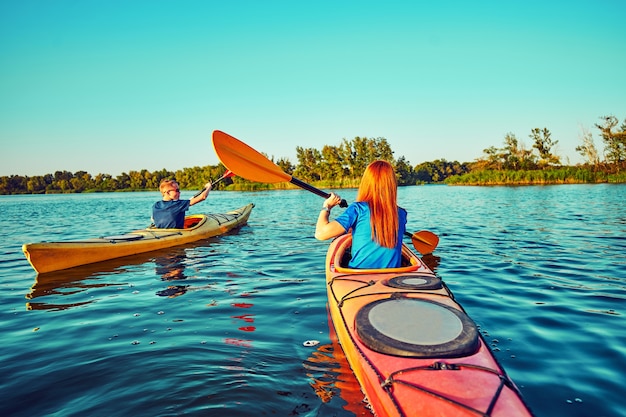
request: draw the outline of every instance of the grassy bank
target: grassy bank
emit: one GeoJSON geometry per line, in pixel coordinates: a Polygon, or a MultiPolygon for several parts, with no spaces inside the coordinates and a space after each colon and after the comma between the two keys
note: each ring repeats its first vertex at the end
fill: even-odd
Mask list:
{"type": "Polygon", "coordinates": [[[622,183],[626,182],[626,173],[608,174],[610,173],[599,171],[593,171],[587,168],[573,167],[564,167],[564,168],[545,170],[518,171],[506,170],[490,170],[474,171],[466,174],[450,177],[445,180],[445,183],[451,185],[540,185],[557,184],[622,183]]]}

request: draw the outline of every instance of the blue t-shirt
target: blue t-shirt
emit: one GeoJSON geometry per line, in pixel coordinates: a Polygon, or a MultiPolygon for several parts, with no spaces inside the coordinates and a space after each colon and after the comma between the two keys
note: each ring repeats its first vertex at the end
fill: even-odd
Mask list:
{"type": "Polygon", "coordinates": [[[403,208],[398,207],[399,222],[398,239],[395,249],[383,247],[372,241],[371,235],[370,212],[369,205],[365,202],[355,202],[350,204],[346,210],[335,219],[348,232],[352,227],[352,257],[348,266],[352,268],[375,269],[401,267],[401,251],[403,235],[406,229],[407,213],[403,208]]]}
{"type": "Polygon", "coordinates": [[[185,212],[190,208],[190,200],[173,200],[169,201],[158,201],[153,205],[152,212],[152,217],[154,224],[157,228],[177,228],[181,229],[184,228],[184,224],[185,212]]]}

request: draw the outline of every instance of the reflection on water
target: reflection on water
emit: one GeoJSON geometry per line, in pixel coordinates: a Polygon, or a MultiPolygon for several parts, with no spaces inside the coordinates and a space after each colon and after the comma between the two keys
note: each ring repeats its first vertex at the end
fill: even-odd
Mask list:
{"type": "MultiPolygon", "coordinates": [[[[26,303],[26,309],[31,310],[63,310],[74,307],[82,306],[92,303],[95,299],[88,297],[88,292],[93,289],[124,286],[129,285],[124,282],[103,282],[106,280],[110,281],[112,276],[123,275],[129,272],[128,268],[119,265],[119,261],[107,262],[37,275],[29,291],[24,297],[31,301],[26,303]]],[[[132,259],[128,259],[125,266],[132,265],[132,259]]],[[[145,262],[142,258],[138,263],[145,262]]]]}
{"type": "Polygon", "coordinates": [[[156,266],[155,271],[164,281],[181,280],[188,278],[185,274],[185,265],[186,253],[181,251],[173,254],[166,254],[155,257],[155,262],[156,266]]]}
{"type": "Polygon", "coordinates": [[[328,403],[338,394],[345,402],[343,408],[357,416],[371,416],[371,412],[367,406],[366,400],[350,367],[339,343],[332,323],[329,316],[329,334],[331,343],[318,346],[308,359],[303,362],[307,377],[311,379],[310,384],[316,394],[322,402],[328,403]]]}
{"type": "Polygon", "coordinates": [[[422,256],[421,258],[422,260],[431,271],[436,272],[437,269],[440,263],[441,259],[440,257],[436,255],[431,253],[432,254],[427,254],[422,256]]]}
{"type": "MultiPolygon", "coordinates": [[[[169,249],[139,254],[58,271],[37,275],[29,293],[24,296],[30,300],[40,299],[26,303],[27,310],[43,310],[50,309],[57,310],[86,305],[96,300],[92,298],[84,301],[76,301],[72,302],[62,297],[77,296],[92,289],[113,286],[127,286],[133,284],[128,282],[111,282],[122,276],[132,275],[136,266],[142,266],[151,261],[155,262],[155,271],[162,281],[176,281],[189,279],[186,273],[187,250],[211,241],[204,241],[169,249]]],[[[209,288],[212,286],[201,286],[190,288],[190,285],[168,285],[165,289],[156,291],[157,296],[170,297],[177,297],[184,294],[189,290],[197,290],[209,288]]]]}
{"type": "MultiPolygon", "coordinates": [[[[237,328],[238,332],[250,333],[256,331],[256,327],[253,325],[255,316],[252,312],[254,305],[252,302],[253,292],[242,291],[241,293],[237,293],[238,289],[236,284],[227,290],[230,295],[235,296],[240,299],[235,302],[231,302],[231,307],[242,310],[235,314],[231,314],[230,317],[237,328]]],[[[243,337],[227,337],[224,339],[224,343],[231,345],[247,348],[252,348],[253,342],[251,339],[243,337]]]]}
{"type": "MultiPolygon", "coordinates": [[[[155,257],[154,261],[156,265],[155,270],[156,274],[160,276],[163,281],[183,280],[188,278],[185,274],[185,268],[186,254],[182,251],[177,251],[172,254],[165,254],[155,257]]],[[[189,285],[181,285],[168,285],[166,289],[157,291],[155,295],[172,298],[184,295],[187,291],[189,285]]]]}
{"type": "Polygon", "coordinates": [[[174,298],[185,294],[187,291],[188,286],[178,285],[171,285],[166,288],[167,289],[156,291],[156,295],[163,297],[174,298]]]}

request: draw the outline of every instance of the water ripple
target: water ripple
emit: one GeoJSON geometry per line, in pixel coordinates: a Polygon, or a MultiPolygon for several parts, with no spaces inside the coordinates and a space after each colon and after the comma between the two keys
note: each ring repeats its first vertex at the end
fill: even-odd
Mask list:
{"type": "MultiPolygon", "coordinates": [[[[226,211],[252,201],[256,204],[248,226],[232,234],[185,246],[36,277],[20,250],[24,242],[120,233],[147,225],[150,205],[159,193],[128,193],[40,196],[0,196],[3,215],[0,221],[7,238],[0,243],[0,280],[5,308],[0,311],[5,343],[0,350],[5,378],[0,383],[0,413],[13,416],[50,415],[237,415],[366,416],[370,411],[328,323],[323,264],[328,244],[312,238],[321,199],[303,190],[248,193],[212,192],[210,201],[192,209],[226,211]],[[26,219],[27,227],[15,227],[19,219],[26,219]],[[307,340],[320,341],[316,346],[304,346],[307,340]]],[[[408,187],[400,189],[400,204],[409,211],[409,230],[431,229],[441,237],[436,253],[427,258],[479,326],[481,333],[537,415],[625,416],[621,371],[626,368],[625,308],[626,291],[625,186],[591,186],[523,187],[408,187]]],[[[342,197],[353,202],[356,190],[342,190],[342,197]]]]}

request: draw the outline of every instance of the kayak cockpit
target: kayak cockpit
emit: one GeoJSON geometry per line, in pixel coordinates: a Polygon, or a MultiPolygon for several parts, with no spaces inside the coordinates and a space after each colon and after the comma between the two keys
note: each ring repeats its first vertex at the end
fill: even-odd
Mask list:
{"type": "Polygon", "coordinates": [[[412,272],[426,267],[409,248],[403,245],[402,250],[402,266],[397,268],[375,269],[357,269],[348,267],[351,255],[352,234],[347,234],[337,238],[337,243],[335,251],[333,255],[334,259],[331,263],[336,271],[342,273],[357,274],[386,273],[395,273],[412,272]]]}
{"type": "Polygon", "coordinates": [[[196,214],[194,215],[189,215],[185,217],[183,229],[171,228],[157,228],[154,224],[150,225],[147,229],[152,231],[153,230],[187,230],[194,229],[199,227],[207,221],[208,217],[202,214],[196,214]]]}
{"type": "Polygon", "coordinates": [[[184,225],[183,229],[189,229],[194,228],[200,225],[200,224],[203,220],[207,220],[205,215],[191,215],[185,217],[184,225]]]}

